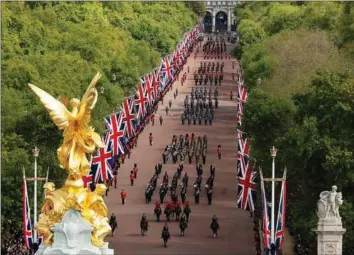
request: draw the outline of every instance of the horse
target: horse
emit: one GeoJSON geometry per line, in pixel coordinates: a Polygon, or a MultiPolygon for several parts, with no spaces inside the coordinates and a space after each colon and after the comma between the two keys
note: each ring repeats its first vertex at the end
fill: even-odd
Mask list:
{"type": "Polygon", "coordinates": [[[146,219],[145,221],[141,221],[140,225],[141,231],[142,236],[143,236],[147,233],[148,229],[148,222],[146,219]]]}
{"type": "Polygon", "coordinates": [[[181,220],[179,225],[181,232],[181,236],[184,236],[185,234],[185,230],[188,226],[188,225],[186,220],[181,220]]]}
{"type": "Polygon", "coordinates": [[[175,207],[176,221],[179,221],[180,215],[182,211],[181,207],[178,205],[175,207]]]}
{"type": "Polygon", "coordinates": [[[168,207],[166,207],[164,211],[165,217],[166,215],[166,220],[169,221],[170,221],[171,209],[168,207]]]}
{"type": "Polygon", "coordinates": [[[213,221],[210,226],[210,227],[212,230],[213,231],[213,235],[214,239],[216,238],[219,227],[219,225],[217,221],[213,221]]]}
{"type": "Polygon", "coordinates": [[[168,191],[168,186],[165,182],[165,184],[161,184],[160,193],[159,191],[160,197],[160,203],[163,203],[165,197],[168,191]]]}
{"type": "Polygon", "coordinates": [[[117,229],[117,225],[118,225],[116,220],[110,222],[110,226],[112,230],[112,236],[114,236],[115,232],[116,227],[117,229]]]}
{"type": "Polygon", "coordinates": [[[160,207],[155,207],[154,211],[154,215],[156,215],[157,219],[156,221],[159,222],[160,220],[160,216],[162,212],[160,207]]]}
{"type": "Polygon", "coordinates": [[[170,234],[168,230],[163,230],[162,234],[162,238],[164,242],[164,247],[168,247],[167,246],[168,239],[170,239],[170,234]]]}

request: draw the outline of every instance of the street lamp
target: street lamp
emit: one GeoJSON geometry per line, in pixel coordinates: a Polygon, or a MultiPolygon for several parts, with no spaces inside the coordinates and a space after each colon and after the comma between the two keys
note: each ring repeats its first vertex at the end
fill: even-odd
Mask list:
{"type": "Polygon", "coordinates": [[[100,93],[103,94],[104,94],[104,87],[102,85],[100,88],[100,93]]]}
{"type": "Polygon", "coordinates": [[[272,200],[271,205],[272,203],[271,214],[271,221],[272,219],[271,226],[271,241],[274,245],[275,241],[275,218],[274,220],[275,214],[275,175],[275,159],[277,151],[277,150],[274,146],[270,149],[272,160],[273,158],[272,163],[272,200]]]}
{"type": "MultiPolygon", "coordinates": [[[[36,225],[37,221],[37,159],[39,155],[39,151],[41,151],[35,146],[36,147],[32,150],[34,158],[35,158],[34,173],[34,226],[36,225]]],[[[34,235],[34,242],[37,242],[37,232],[35,229],[33,233],[34,235]]]]}

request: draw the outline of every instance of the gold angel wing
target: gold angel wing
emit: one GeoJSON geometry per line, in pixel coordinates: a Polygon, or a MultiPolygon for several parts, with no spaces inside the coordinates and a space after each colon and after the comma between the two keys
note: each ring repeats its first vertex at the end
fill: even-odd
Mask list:
{"type": "Polygon", "coordinates": [[[95,106],[97,99],[98,95],[97,91],[95,87],[97,83],[101,76],[102,75],[98,72],[95,76],[91,82],[84,95],[80,103],[80,106],[78,115],[78,119],[82,119],[83,120],[82,124],[83,123],[87,125],[90,121],[91,117],[91,112],[95,106]]]}
{"type": "Polygon", "coordinates": [[[48,111],[53,121],[58,127],[61,130],[66,129],[69,125],[69,119],[71,116],[71,114],[63,104],[59,101],[54,98],[46,92],[32,84],[28,84],[29,86],[35,93],[40,99],[40,100],[45,107],[48,111]]]}

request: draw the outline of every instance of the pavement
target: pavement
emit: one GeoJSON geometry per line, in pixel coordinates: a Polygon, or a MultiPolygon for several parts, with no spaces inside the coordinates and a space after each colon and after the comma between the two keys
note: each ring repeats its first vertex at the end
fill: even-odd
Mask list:
{"type": "MultiPolygon", "coordinates": [[[[246,255],[255,253],[255,244],[253,238],[253,218],[249,217],[249,212],[236,208],[237,187],[236,168],[237,137],[236,130],[236,95],[232,102],[229,97],[230,89],[235,93],[237,89],[236,83],[232,79],[231,73],[236,71],[232,69],[232,62],[237,59],[225,60],[204,60],[200,53],[196,60],[193,52],[180,75],[180,80],[189,65],[190,71],[183,87],[178,80],[173,83],[173,90],[165,94],[164,105],[160,103],[157,115],[163,115],[164,119],[162,127],[156,118],[154,127],[150,123],[139,137],[138,147],[133,150],[130,159],[126,159],[119,171],[118,184],[118,189],[111,188],[108,195],[104,197],[110,214],[114,212],[117,216],[118,228],[114,237],[108,236],[106,240],[111,248],[115,250],[114,254],[147,254],[180,254],[207,255],[217,254],[221,255],[232,254],[246,255]],[[208,137],[208,153],[206,165],[203,166],[204,173],[202,187],[209,175],[210,164],[216,164],[216,170],[212,205],[208,205],[205,190],[201,190],[200,205],[194,205],[193,184],[196,178],[195,160],[189,165],[186,159],[183,170],[188,172],[189,178],[189,184],[187,196],[191,206],[191,212],[189,224],[184,237],[180,236],[179,224],[173,221],[168,224],[171,235],[167,248],[164,248],[161,233],[165,219],[164,215],[161,216],[161,222],[157,223],[153,212],[155,203],[159,198],[158,194],[164,171],[168,172],[170,183],[179,163],[172,164],[171,159],[163,167],[151,204],[146,204],[144,195],[146,186],[153,174],[155,164],[162,160],[162,153],[166,145],[171,143],[173,134],[185,136],[186,133],[208,137]],[[183,102],[186,94],[190,94],[191,89],[194,85],[193,73],[200,65],[201,61],[225,62],[224,73],[224,80],[219,88],[219,108],[215,109],[214,120],[212,126],[198,125],[182,125],[180,116],[183,110],[183,102]],[[220,226],[219,236],[213,240],[212,232],[209,227],[214,213],[218,217],[220,226]],[[146,214],[150,227],[146,237],[140,234],[140,220],[143,213],[146,214]],[[130,185],[129,176],[135,162],[138,166],[139,170],[134,186],[130,185]],[[122,205],[120,195],[122,188],[127,192],[126,204],[122,205]],[[222,145],[222,160],[217,159],[217,144],[222,145]],[[167,117],[164,109],[170,99],[172,102],[172,106],[167,117]],[[149,146],[149,133],[153,133],[154,141],[153,145],[149,146]],[[173,93],[177,87],[179,92],[177,98],[173,100],[173,93]]],[[[227,43],[227,48],[230,52],[233,45],[227,43]]],[[[178,195],[180,190],[178,186],[178,195]]]]}

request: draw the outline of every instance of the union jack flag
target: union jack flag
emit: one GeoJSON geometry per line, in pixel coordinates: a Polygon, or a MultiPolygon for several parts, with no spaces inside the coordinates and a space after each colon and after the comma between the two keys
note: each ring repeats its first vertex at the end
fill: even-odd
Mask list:
{"type": "MultiPolygon", "coordinates": [[[[105,118],[109,131],[108,136],[108,140],[112,142],[112,147],[113,156],[119,156],[120,154],[124,154],[124,148],[125,126],[123,122],[122,121],[123,117],[121,112],[119,112],[105,118]]],[[[108,147],[108,144],[106,144],[106,147],[108,147]]]]}
{"type": "Polygon", "coordinates": [[[246,102],[248,97],[247,91],[245,87],[244,86],[240,84],[238,87],[238,99],[241,101],[246,102]]]}
{"type": "Polygon", "coordinates": [[[124,124],[124,127],[126,134],[129,138],[135,135],[135,130],[134,123],[133,121],[135,120],[134,109],[134,104],[132,98],[125,98],[123,101],[121,108],[122,123],[124,124]]]}
{"type": "Polygon", "coordinates": [[[161,71],[160,69],[161,76],[163,83],[163,88],[165,88],[174,77],[174,71],[175,71],[172,65],[172,59],[170,56],[166,56],[168,57],[163,58],[161,64],[161,71]]]}
{"type": "Polygon", "coordinates": [[[159,94],[160,80],[160,72],[159,74],[160,67],[159,69],[155,69],[151,74],[151,78],[153,89],[154,97],[155,99],[159,98],[159,94]]]}
{"type": "Polygon", "coordinates": [[[84,184],[84,188],[87,188],[89,184],[90,185],[94,180],[93,173],[91,170],[90,173],[86,176],[82,176],[82,177],[84,184]]]}
{"type": "Polygon", "coordinates": [[[282,182],[281,192],[280,199],[278,214],[277,222],[276,224],[275,243],[278,248],[278,249],[282,249],[283,244],[284,240],[285,223],[286,207],[286,180],[285,182],[286,174],[286,169],[284,172],[284,179],[282,182]]]}
{"type": "Polygon", "coordinates": [[[176,49],[173,55],[173,67],[178,69],[181,64],[180,57],[179,48],[179,44],[176,48],[176,49]]]}
{"type": "Polygon", "coordinates": [[[32,249],[33,239],[33,231],[32,227],[29,201],[28,196],[26,180],[24,180],[23,185],[23,224],[24,238],[25,244],[28,249],[32,249]]]}
{"type": "Polygon", "coordinates": [[[263,239],[264,247],[270,249],[271,239],[270,225],[269,216],[268,205],[266,197],[263,179],[261,170],[260,169],[261,183],[262,202],[263,214],[263,239]]]}
{"type": "Polygon", "coordinates": [[[146,91],[147,100],[148,104],[152,105],[154,101],[154,91],[151,78],[150,79],[150,75],[146,74],[148,75],[144,75],[141,79],[141,83],[145,85],[144,86],[146,91]]]}
{"type": "Polygon", "coordinates": [[[238,126],[241,126],[242,124],[242,114],[238,112],[237,111],[236,118],[236,119],[238,126]]]}
{"type": "Polygon", "coordinates": [[[135,95],[135,97],[134,104],[136,108],[137,118],[140,119],[141,117],[145,117],[146,113],[146,109],[147,99],[146,91],[144,83],[140,83],[138,86],[138,90],[135,95]]]}
{"type": "Polygon", "coordinates": [[[109,140],[105,138],[107,142],[103,148],[99,148],[94,154],[92,157],[91,172],[94,177],[95,183],[104,183],[108,180],[110,180],[113,178],[113,174],[112,170],[114,163],[114,158],[112,154],[112,142],[109,140]]]}
{"type": "Polygon", "coordinates": [[[242,173],[238,175],[238,192],[237,203],[237,207],[245,210],[253,212],[254,210],[254,202],[256,199],[256,185],[255,181],[257,173],[257,172],[252,170],[253,167],[250,163],[248,168],[244,174],[242,173]]]}
{"type": "Polygon", "coordinates": [[[248,169],[249,165],[249,158],[248,153],[249,155],[251,137],[246,134],[240,130],[237,130],[238,145],[237,160],[237,174],[240,175],[244,176],[247,169],[248,169]]]}
{"type": "Polygon", "coordinates": [[[243,106],[244,102],[242,100],[238,100],[237,109],[237,111],[242,117],[243,113],[243,106]]]}

